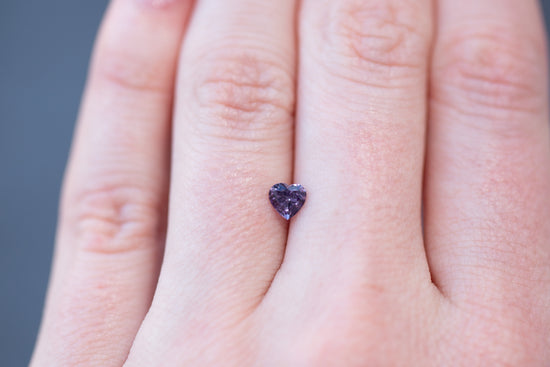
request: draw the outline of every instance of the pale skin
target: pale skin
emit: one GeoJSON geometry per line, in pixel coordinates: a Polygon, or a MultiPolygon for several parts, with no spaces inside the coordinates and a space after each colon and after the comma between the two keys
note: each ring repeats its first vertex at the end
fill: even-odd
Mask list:
{"type": "Polygon", "coordinates": [[[369,366],[550,366],[550,139],[548,113],[546,42],[538,2],[527,0],[196,0],[112,0],[96,43],[63,191],[54,265],[44,316],[31,367],[75,366],[130,367],[171,366],[369,366]],[[266,192],[277,182],[302,183],[308,190],[308,202],[289,224],[271,208],[266,192]]]}

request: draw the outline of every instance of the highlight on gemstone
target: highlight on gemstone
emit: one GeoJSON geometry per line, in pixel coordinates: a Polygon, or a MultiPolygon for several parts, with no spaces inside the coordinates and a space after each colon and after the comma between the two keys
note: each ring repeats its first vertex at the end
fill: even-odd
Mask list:
{"type": "Polygon", "coordinates": [[[306,199],[306,190],[302,185],[298,184],[287,185],[283,183],[273,185],[269,192],[269,199],[272,205],[279,214],[284,218],[288,220],[298,213],[298,212],[302,207],[306,199]]]}

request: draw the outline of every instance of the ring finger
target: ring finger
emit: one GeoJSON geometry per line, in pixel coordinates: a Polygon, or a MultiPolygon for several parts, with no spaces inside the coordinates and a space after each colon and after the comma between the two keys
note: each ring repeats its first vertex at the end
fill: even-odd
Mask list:
{"type": "MultiPolygon", "coordinates": [[[[411,289],[409,280],[417,284],[420,278],[430,285],[428,269],[423,247],[421,223],[421,202],[426,112],[426,83],[432,25],[431,0],[361,0],[327,1],[305,0],[302,11],[299,98],[296,134],[296,181],[310,187],[308,202],[291,227],[285,260],[280,274],[290,279],[298,274],[303,275],[306,282],[322,279],[342,291],[349,282],[370,285],[371,289],[411,289]]],[[[299,289],[312,288],[304,285],[297,286],[293,278],[292,284],[299,289]]]]}

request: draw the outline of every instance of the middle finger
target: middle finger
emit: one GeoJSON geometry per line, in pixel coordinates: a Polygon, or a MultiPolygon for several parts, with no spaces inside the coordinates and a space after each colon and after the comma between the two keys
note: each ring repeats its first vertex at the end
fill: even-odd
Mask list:
{"type": "Polygon", "coordinates": [[[281,262],[287,233],[287,225],[271,207],[267,197],[268,189],[275,183],[289,180],[292,173],[294,86],[295,63],[294,0],[267,1],[259,0],[198,0],[182,51],[174,134],[174,143],[168,236],[165,257],[153,305],[130,356],[131,365],[159,365],[168,354],[166,350],[173,347],[171,355],[179,365],[207,357],[196,355],[202,348],[191,341],[208,344],[210,338],[219,337],[229,325],[234,325],[246,318],[260,301],[281,262]],[[160,326],[164,331],[151,347],[145,336],[154,333],[160,326]],[[173,340],[187,340],[175,346],[173,340]],[[197,339],[197,332],[206,337],[197,339]]]}

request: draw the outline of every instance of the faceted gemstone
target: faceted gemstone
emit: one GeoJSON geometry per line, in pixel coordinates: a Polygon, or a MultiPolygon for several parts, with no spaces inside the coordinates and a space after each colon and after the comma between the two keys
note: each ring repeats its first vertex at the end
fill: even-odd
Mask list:
{"type": "Polygon", "coordinates": [[[271,203],[277,212],[284,218],[288,220],[294,216],[302,207],[306,199],[306,189],[301,185],[297,184],[287,185],[283,183],[277,183],[269,190],[269,198],[271,203]]]}

